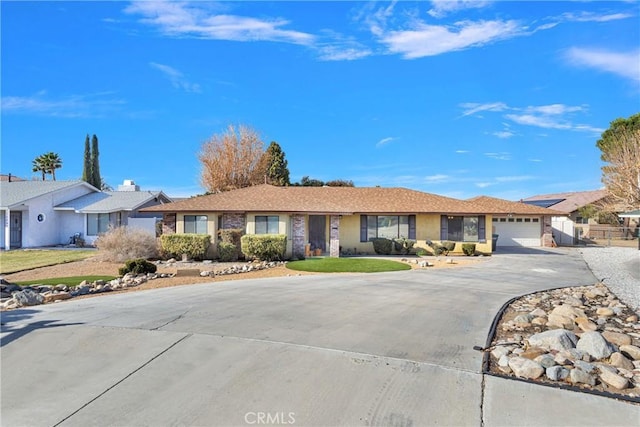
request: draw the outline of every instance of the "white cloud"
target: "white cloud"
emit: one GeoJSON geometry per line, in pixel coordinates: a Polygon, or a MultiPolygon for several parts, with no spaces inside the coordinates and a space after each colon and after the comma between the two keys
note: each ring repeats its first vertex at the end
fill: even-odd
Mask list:
{"type": "Polygon", "coordinates": [[[335,44],[318,47],[319,59],[325,61],[332,61],[355,60],[364,58],[372,54],[371,50],[362,46],[338,44],[335,44]]]}
{"type": "Polygon", "coordinates": [[[192,2],[140,1],[131,4],[124,9],[125,13],[142,16],[139,22],[158,28],[164,34],[176,37],[190,37],[220,40],[247,41],[270,41],[309,45],[316,39],[313,35],[306,33],[282,28],[289,24],[288,20],[278,18],[264,19],[226,14],[218,14],[209,3],[192,2]]]}
{"type": "Polygon", "coordinates": [[[633,14],[623,13],[599,14],[591,12],[586,12],[582,12],[574,13],[565,13],[560,16],[560,19],[565,21],[582,22],[607,22],[616,20],[625,19],[633,17],[633,14]]]}
{"type": "Polygon", "coordinates": [[[480,112],[487,111],[495,112],[499,112],[504,110],[508,108],[507,104],[500,102],[495,102],[493,103],[487,103],[483,104],[477,103],[464,103],[459,105],[464,109],[462,114],[463,118],[465,116],[474,115],[480,112]]]}
{"type": "Polygon", "coordinates": [[[46,91],[42,91],[32,96],[6,96],[1,98],[1,106],[3,113],[34,114],[45,116],[68,118],[97,118],[102,117],[109,113],[120,110],[121,106],[127,103],[124,100],[111,97],[112,93],[108,92],[83,95],[70,95],[56,99],[46,96],[46,91]]]}
{"type": "Polygon", "coordinates": [[[498,160],[507,161],[511,160],[511,154],[507,152],[501,152],[497,153],[493,152],[487,152],[489,153],[484,153],[484,155],[492,159],[498,160]]]}
{"type": "Polygon", "coordinates": [[[393,141],[399,139],[395,137],[386,137],[377,142],[376,147],[381,147],[393,141]]]}
{"type": "Polygon", "coordinates": [[[162,72],[167,79],[169,79],[172,84],[175,88],[183,90],[187,92],[200,93],[201,89],[199,85],[188,81],[181,72],[174,68],[167,65],[151,62],[148,64],[153,68],[154,68],[162,72]]]}
{"type": "Polygon", "coordinates": [[[640,83],[640,50],[624,52],[616,52],[604,49],[582,48],[574,47],[567,50],[566,55],[566,59],[575,66],[581,66],[615,74],[621,77],[635,81],[640,83]]]}
{"type": "Polygon", "coordinates": [[[484,188],[488,187],[492,185],[494,185],[494,183],[486,182],[479,182],[475,184],[475,185],[480,188],[484,188]]]}
{"type": "Polygon", "coordinates": [[[458,154],[467,154],[471,152],[467,150],[466,150],[456,150],[455,153],[458,154]]]}
{"type": "Polygon", "coordinates": [[[445,16],[450,13],[456,12],[461,10],[473,8],[482,8],[490,5],[493,1],[475,0],[435,0],[431,2],[433,7],[427,13],[433,17],[440,18],[445,16]]]}
{"type": "Polygon", "coordinates": [[[502,139],[507,139],[513,137],[515,134],[509,130],[505,130],[501,131],[493,132],[492,135],[502,139]]]}
{"type": "Polygon", "coordinates": [[[443,174],[437,174],[435,175],[426,176],[422,179],[427,183],[442,183],[450,180],[451,177],[447,175],[443,174]]]}
{"type": "Polygon", "coordinates": [[[412,29],[390,31],[380,35],[380,41],[387,46],[390,53],[402,54],[404,58],[411,59],[438,55],[443,53],[461,50],[484,45],[516,36],[524,31],[515,20],[506,21],[496,20],[494,21],[461,21],[449,26],[429,25],[423,22],[412,22],[412,29]]]}

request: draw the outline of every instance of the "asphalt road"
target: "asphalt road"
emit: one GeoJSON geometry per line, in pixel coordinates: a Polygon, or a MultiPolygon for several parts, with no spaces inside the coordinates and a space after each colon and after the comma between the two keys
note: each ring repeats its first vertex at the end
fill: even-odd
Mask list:
{"type": "Polygon", "coordinates": [[[33,426],[296,425],[382,425],[405,426],[432,425],[637,425],[640,420],[640,407],[605,398],[480,375],[482,356],[472,346],[484,345],[491,322],[502,304],[512,297],[543,289],[594,283],[595,279],[576,250],[558,249],[499,254],[470,267],[375,274],[303,276],[212,283],[105,296],[2,313],[1,426],[33,426]]]}

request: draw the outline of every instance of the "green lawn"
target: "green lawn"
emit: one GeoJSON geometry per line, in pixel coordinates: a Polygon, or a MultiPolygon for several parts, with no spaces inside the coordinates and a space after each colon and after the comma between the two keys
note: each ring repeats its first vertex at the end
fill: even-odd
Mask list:
{"type": "Polygon", "coordinates": [[[53,285],[64,284],[68,286],[75,286],[79,285],[82,281],[93,282],[98,280],[102,280],[106,282],[110,281],[116,278],[115,276],[76,276],[72,277],[53,278],[36,280],[24,281],[15,282],[15,284],[23,286],[36,284],[45,285],[53,285]]]}
{"type": "Polygon", "coordinates": [[[18,250],[4,251],[0,252],[0,274],[6,274],[26,270],[80,260],[90,257],[96,254],[96,250],[18,250]]]}
{"type": "Polygon", "coordinates": [[[345,272],[370,273],[407,270],[411,269],[410,265],[400,262],[384,259],[358,258],[310,258],[302,261],[295,261],[287,263],[287,268],[298,271],[318,272],[329,273],[345,272]]]}

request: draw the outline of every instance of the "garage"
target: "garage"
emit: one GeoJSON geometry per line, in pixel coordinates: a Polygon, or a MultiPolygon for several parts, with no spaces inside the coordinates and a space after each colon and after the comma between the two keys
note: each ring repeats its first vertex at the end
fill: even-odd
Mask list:
{"type": "Polygon", "coordinates": [[[493,230],[493,234],[498,234],[499,236],[497,243],[497,247],[511,247],[515,246],[526,247],[541,247],[542,225],[542,221],[540,217],[522,216],[509,216],[507,217],[494,217],[492,220],[493,230]]]}

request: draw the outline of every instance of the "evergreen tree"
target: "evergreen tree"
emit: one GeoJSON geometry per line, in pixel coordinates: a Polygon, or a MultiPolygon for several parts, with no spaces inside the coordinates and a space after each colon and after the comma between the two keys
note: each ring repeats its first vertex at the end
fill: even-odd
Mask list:
{"type": "Polygon", "coordinates": [[[90,139],[89,134],[87,134],[85,139],[84,156],[84,160],[82,178],[83,181],[90,183],[92,182],[92,175],[91,160],[90,139]]]}
{"type": "Polygon", "coordinates": [[[42,181],[46,180],[45,175],[47,172],[46,166],[44,160],[44,155],[41,155],[37,157],[32,161],[32,171],[35,172],[40,172],[42,176],[42,181]]]}
{"type": "Polygon", "coordinates": [[[46,173],[51,174],[54,181],[56,180],[55,170],[62,167],[62,160],[57,153],[52,152],[48,152],[41,156],[43,165],[46,173]]]}
{"type": "Polygon", "coordinates": [[[89,183],[100,190],[102,183],[102,179],[100,175],[99,158],[98,139],[95,133],[92,138],[92,143],[90,159],[91,159],[91,179],[89,183]]]}
{"type": "Polygon", "coordinates": [[[278,186],[286,186],[290,185],[290,180],[289,176],[288,163],[285,158],[285,154],[278,143],[274,141],[272,141],[267,149],[265,153],[265,160],[267,163],[266,171],[267,183],[278,186]]]}

